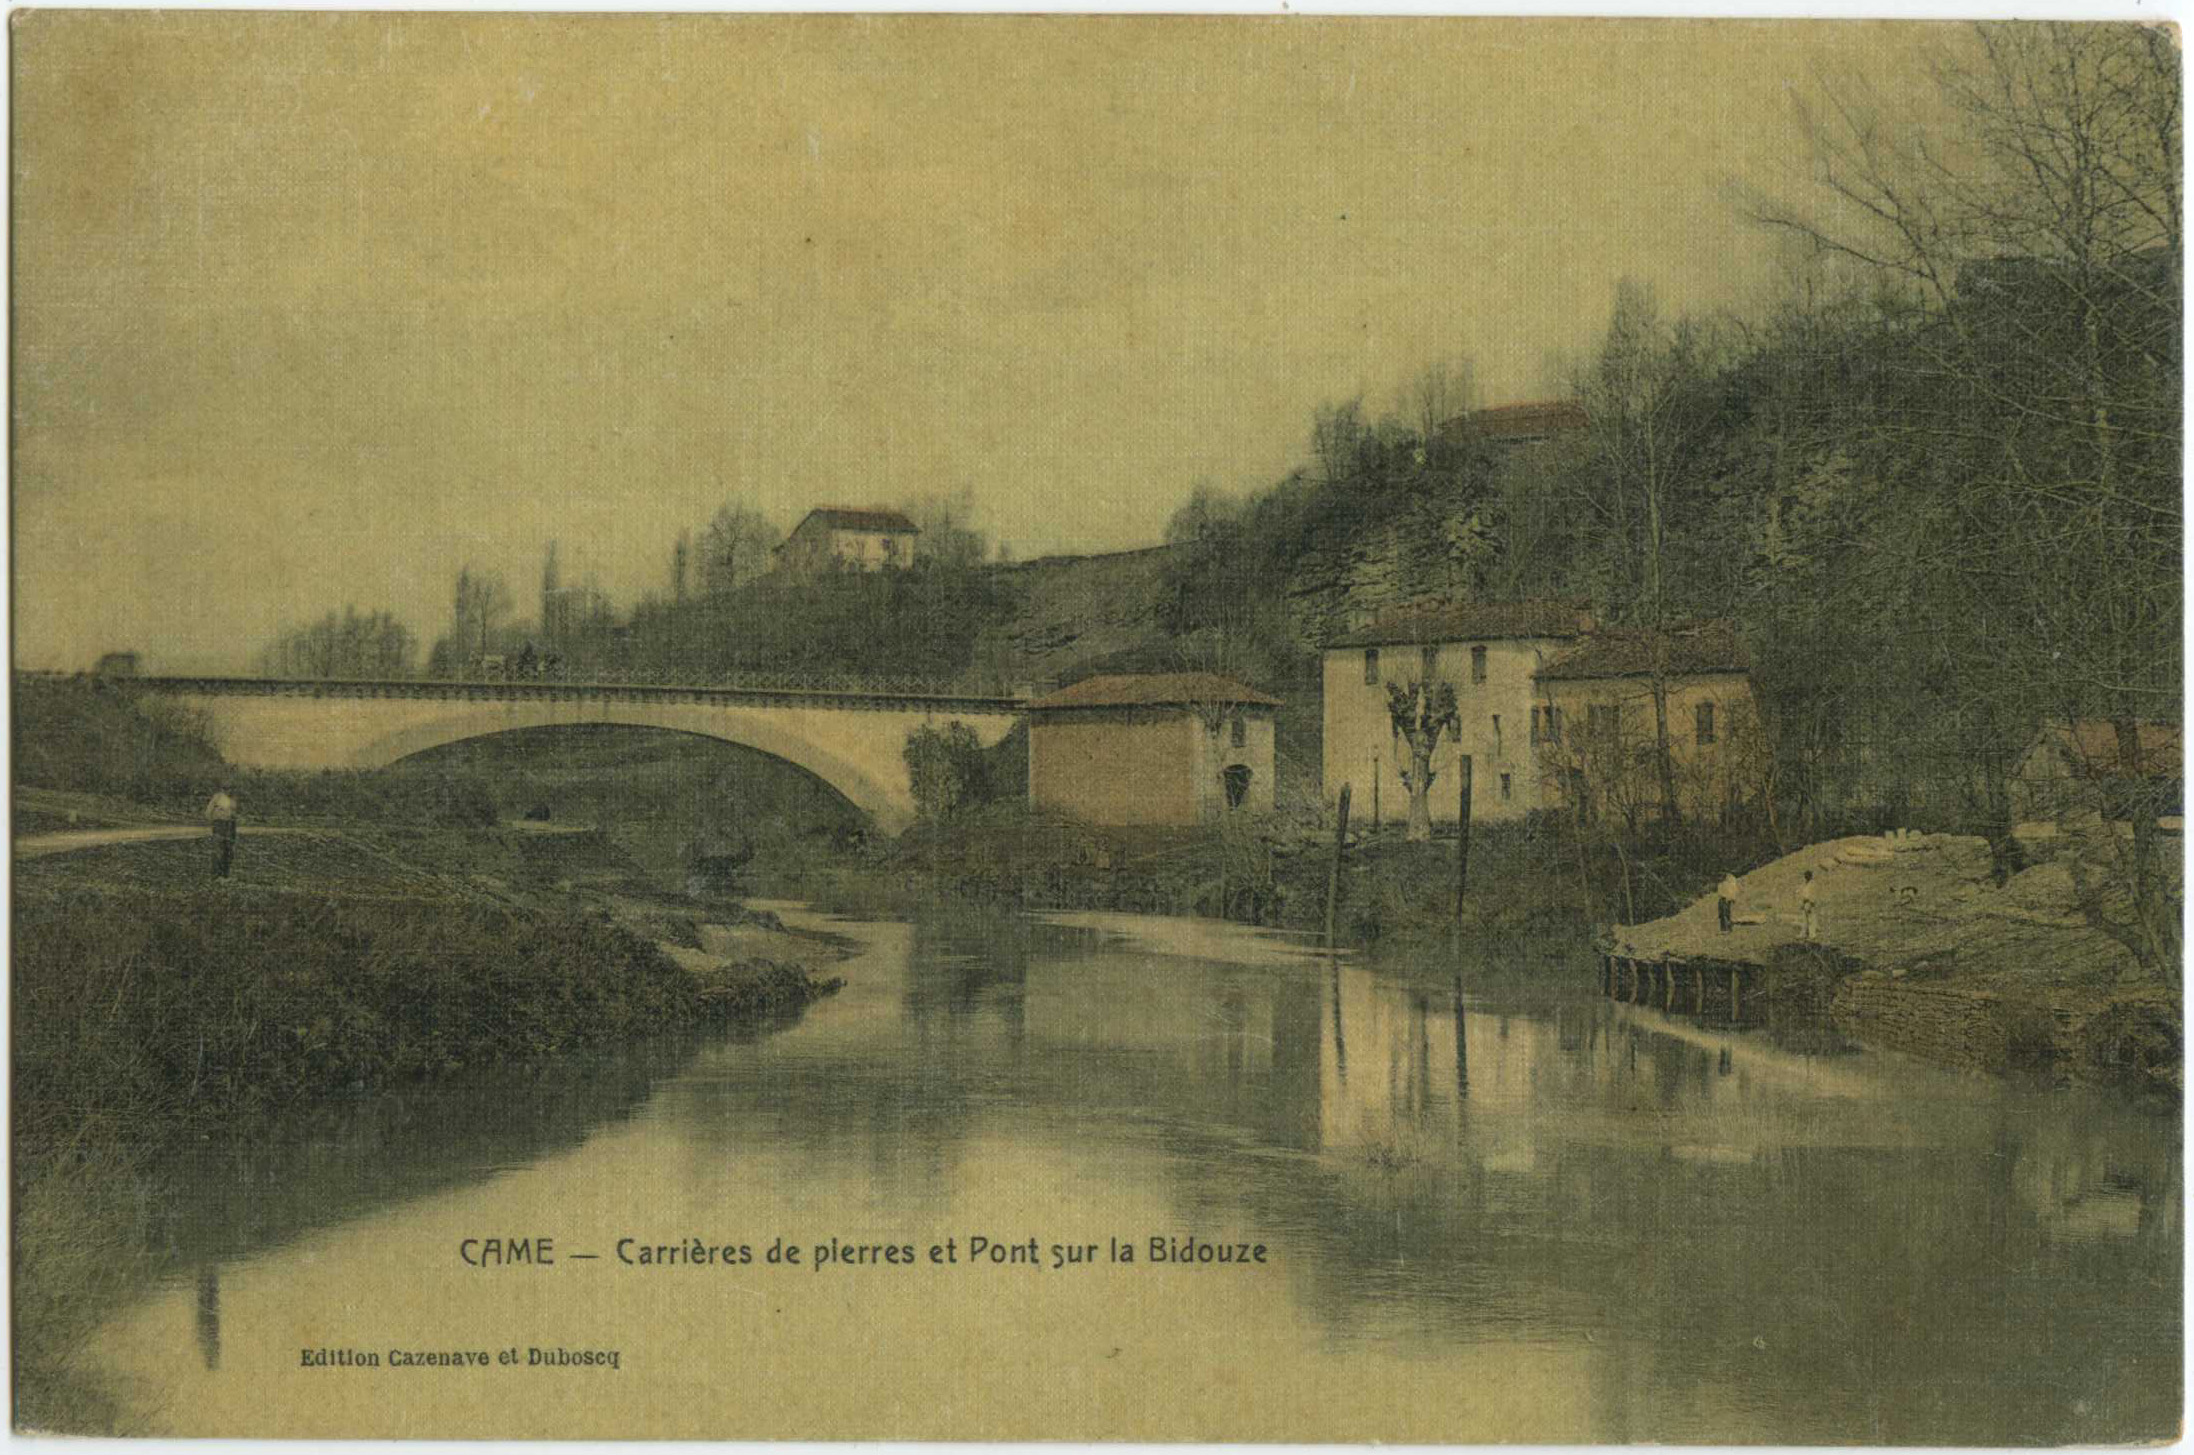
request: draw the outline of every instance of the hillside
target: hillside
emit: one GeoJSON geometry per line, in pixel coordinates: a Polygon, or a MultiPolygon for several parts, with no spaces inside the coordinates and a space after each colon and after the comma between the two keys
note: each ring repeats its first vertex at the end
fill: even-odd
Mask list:
{"type": "Polygon", "coordinates": [[[1146,646],[1165,635],[1156,615],[1165,569],[1177,547],[1159,546],[1136,550],[1092,555],[1053,556],[993,569],[1010,590],[1015,606],[1009,615],[985,624],[976,642],[976,660],[1003,664],[1018,675],[1037,681],[1058,681],[1093,662],[1146,646]]]}

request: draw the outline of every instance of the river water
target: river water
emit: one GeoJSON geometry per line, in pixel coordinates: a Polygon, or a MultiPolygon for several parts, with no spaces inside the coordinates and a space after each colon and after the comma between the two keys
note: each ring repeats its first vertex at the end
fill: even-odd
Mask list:
{"type": "Polygon", "coordinates": [[[1253,1440],[2059,1443],[2175,1436],[2180,1413],[2181,1178],[2178,1119],[2097,1095],[2018,1088],[1870,1053],[1814,1058],[1595,997],[1459,997],[1446,978],[1333,963],[1267,931],[1125,915],[970,924],[838,924],[865,944],[841,991],[789,1027],[454,1090],[376,1096],[304,1112],[272,1136],[193,1152],[191,1193],[159,1221],[169,1277],[101,1332],[93,1356],[156,1430],[184,1434],[1246,1439],[1253,1440]],[[1152,1237],[1264,1248],[1262,1263],[1151,1263],[1152,1237]],[[553,1239],[553,1264],[472,1267],[467,1239],[553,1239]],[[531,1349],[616,1350],[618,1366],[528,1367],[531,1349]],[[912,1250],[910,1263],[811,1263],[829,1245],[912,1250]],[[396,1351],[484,1351],[489,1368],[393,1364],[396,1351]],[[306,1367],[305,1349],[372,1351],[379,1367],[306,1367]],[[751,1249],[753,1264],[693,1266],[693,1241],[751,1249]],[[1038,1264],[969,1257],[978,1237],[1001,1249],[1035,1240],[1038,1264]],[[1094,1261],[1055,1266],[1054,1245],[1094,1250],[1094,1261]],[[777,1242],[802,1248],[798,1267],[768,1261],[777,1242]]]}

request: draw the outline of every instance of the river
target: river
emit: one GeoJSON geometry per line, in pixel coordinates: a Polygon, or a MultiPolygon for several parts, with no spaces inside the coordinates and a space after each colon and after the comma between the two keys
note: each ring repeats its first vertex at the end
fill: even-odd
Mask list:
{"type": "Polygon", "coordinates": [[[864,943],[841,992],[786,1028],[466,1089],[356,1098],[237,1145],[194,1148],[190,1195],[160,1221],[168,1278],[102,1329],[92,1357],[157,1432],[197,1435],[896,1437],[1737,1443],[2092,1443],[2175,1436],[2180,1414],[2181,1177],[2178,1118],[2097,1094],[2020,1088],[1869,1053],[1814,1058],[1590,996],[1458,996],[1447,979],[1331,962],[1270,931],[1127,916],[1062,916],[980,924],[836,924],[864,943]],[[1152,1237],[1264,1250],[1261,1263],[1151,1263],[1152,1237]],[[489,1239],[551,1239],[551,1265],[472,1266],[489,1239]],[[528,1366],[531,1349],[616,1350],[618,1366],[528,1366]],[[392,1351],[484,1351],[489,1368],[394,1364],[392,1351]],[[693,1266],[694,1239],[751,1251],[752,1264],[693,1266]],[[374,1352],[380,1366],[306,1367],[313,1349],[374,1352]],[[1037,1264],[970,1256],[978,1237],[1006,1250],[1036,1240],[1037,1264]],[[1054,1245],[1094,1250],[1094,1261],[1055,1267],[1054,1245]],[[862,1261],[811,1267],[834,1240],[862,1261]],[[799,1267],[768,1261],[778,1242],[803,1249],[799,1267]]]}

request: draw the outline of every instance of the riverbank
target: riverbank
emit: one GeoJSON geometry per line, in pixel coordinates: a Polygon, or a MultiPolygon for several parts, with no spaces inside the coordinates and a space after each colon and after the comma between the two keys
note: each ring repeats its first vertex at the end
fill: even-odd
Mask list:
{"type": "MultiPolygon", "coordinates": [[[[938,824],[919,824],[894,841],[759,863],[751,871],[759,890],[850,916],[903,917],[940,902],[996,911],[1094,911],[1206,917],[1323,935],[1335,855],[1331,827],[1276,819],[1180,827],[1097,827],[1003,803],[938,824]]],[[[1585,855],[1552,821],[1479,826],[1472,838],[1468,889],[1461,904],[1462,941],[1474,960],[1527,961],[1537,973],[1570,977],[1582,985],[1592,926],[1620,901],[1623,867],[1596,849],[1585,855]]],[[[1444,972],[1454,964],[1457,930],[1456,845],[1452,837],[1411,844],[1392,826],[1375,832],[1352,831],[1342,858],[1333,927],[1335,944],[1365,957],[1397,964],[1437,955],[1444,972]]],[[[1671,857],[1628,865],[1640,901],[1665,884],[1687,889],[1707,878],[1671,857]]]]}
{"type": "MultiPolygon", "coordinates": [[[[2125,909],[2082,889],[2103,879],[2089,860],[2107,847],[2078,835],[2033,836],[2027,866],[2006,874],[1985,840],[1972,836],[1908,833],[1829,840],[1785,855],[1738,878],[1732,925],[1718,925],[1718,895],[1704,895],[1671,916],[1607,930],[1602,947],[1622,964],[1673,965],[1679,982],[1698,967],[1750,966],[1758,971],[1755,1003],[1786,1020],[1814,1021],[1859,1042],[1968,1070],[2090,1083],[2177,1097],[2183,1089],[2183,1007],[2177,991],[2144,966],[2124,934],[2125,909]]],[[[2175,854],[2163,868],[2177,896],[2175,854]]]]}
{"type": "MultiPolygon", "coordinates": [[[[2119,909],[2083,901],[2074,886],[2107,880],[2079,866],[2105,850],[2070,833],[2035,838],[2026,868],[1997,887],[1986,841],[1947,834],[1832,840],[1791,853],[1701,841],[1648,849],[1583,845],[1558,821],[1482,825],[1474,831],[1458,926],[1455,840],[1410,844],[1396,831],[1351,834],[1341,861],[1334,941],[1372,964],[1549,990],[1597,985],[1597,949],[1642,961],[1745,962],[1761,972],[1744,999],[1778,1042],[1814,1052],[1867,1044],[1963,1069],[2087,1082],[2143,1094],[2176,1094],[2183,1084],[2181,1000],[2103,927],[2119,909]],[[1727,853],[1752,852],[1731,933],[1719,932],[1712,888],[1727,853]],[[1821,938],[1801,942],[1800,885],[1813,871],[1821,938]]],[[[774,889],[839,913],[903,917],[942,901],[1000,910],[1106,911],[1231,919],[1321,935],[1334,860],[1331,829],[1272,820],[1180,828],[1102,829],[1003,805],[943,823],[918,826],[893,844],[762,868],[786,876],[774,889]]]]}
{"type": "Polygon", "coordinates": [[[843,983],[827,973],[845,948],[738,907],[659,893],[596,835],[546,836],[489,829],[359,828],[355,833],[291,825],[295,831],[241,841],[231,879],[212,882],[205,836],[101,845],[18,859],[14,868],[14,1149],[17,1426],[83,1432],[110,1430],[116,1401],[75,1369],[75,1341],[140,1282],[144,1251],[129,1244],[130,1206],[161,1196],[147,1170],[171,1148],[314,1099],[562,1061],[624,1044],[753,1026],[791,1015],[843,983]]]}

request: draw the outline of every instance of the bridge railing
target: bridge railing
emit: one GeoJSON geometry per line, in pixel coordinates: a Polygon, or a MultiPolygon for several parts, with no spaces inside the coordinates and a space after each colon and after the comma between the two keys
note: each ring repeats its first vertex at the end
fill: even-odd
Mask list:
{"type": "MultiPolygon", "coordinates": [[[[188,675],[190,681],[401,688],[528,687],[613,688],[620,687],[930,698],[1023,699],[1050,689],[1051,683],[993,675],[965,675],[947,678],[906,675],[883,676],[818,672],[753,672],[731,673],[698,671],[582,670],[536,664],[529,668],[512,663],[475,665],[458,676],[318,675],[309,678],[252,672],[188,675]]],[[[162,680],[158,674],[148,674],[148,681],[162,680]]],[[[106,678],[126,683],[131,677],[106,678]]]]}

